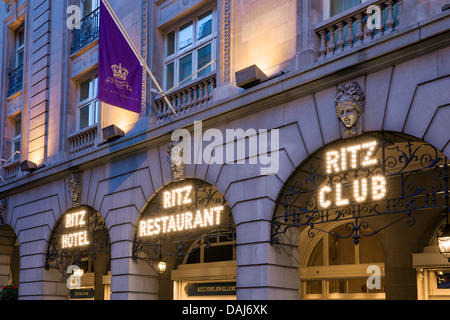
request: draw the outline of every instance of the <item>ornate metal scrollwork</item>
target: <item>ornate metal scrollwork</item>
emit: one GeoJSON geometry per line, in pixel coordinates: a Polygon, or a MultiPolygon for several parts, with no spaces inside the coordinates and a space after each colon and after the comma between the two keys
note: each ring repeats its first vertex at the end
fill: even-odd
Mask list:
{"type": "MultiPolygon", "coordinates": [[[[235,231],[234,222],[230,208],[225,199],[215,187],[207,183],[194,179],[185,179],[187,180],[176,181],[165,188],[155,196],[138,220],[133,245],[133,252],[132,256],[135,262],[142,260],[151,260],[155,262],[159,259],[159,255],[177,257],[181,260],[185,255],[189,255],[198,249],[202,246],[207,247],[219,237],[223,240],[227,241],[231,241],[235,240],[235,231]],[[220,212],[220,223],[216,219],[213,225],[205,226],[202,228],[184,228],[180,225],[183,213],[192,213],[194,218],[195,213],[199,211],[211,210],[218,207],[223,208],[220,212]],[[174,217],[179,228],[173,232],[164,232],[161,229],[152,235],[147,234],[142,235],[139,230],[141,224],[161,218],[165,217],[167,225],[170,223],[167,217],[174,217]],[[168,207],[164,205],[165,195],[175,192],[188,185],[192,188],[189,194],[189,200],[184,204],[168,207]],[[193,248],[190,245],[196,241],[198,245],[193,248]]],[[[182,194],[183,199],[188,194],[182,194]]],[[[158,228],[164,228],[161,224],[158,228]]]]}
{"type": "MultiPolygon", "coordinates": [[[[407,225],[412,226],[415,222],[414,214],[419,211],[435,208],[447,208],[445,199],[449,197],[448,178],[449,162],[439,151],[430,145],[416,139],[399,134],[384,132],[351,138],[329,145],[310,157],[305,164],[300,167],[287,183],[279,199],[272,222],[271,242],[277,245],[280,241],[280,236],[293,227],[308,227],[308,236],[313,237],[317,231],[326,232],[320,225],[326,223],[342,221],[349,221],[346,226],[348,234],[335,236],[345,238],[353,237],[355,244],[358,244],[361,238],[371,236],[402,220],[406,220],[407,225]],[[347,169],[330,173],[326,166],[330,150],[344,150],[353,143],[362,145],[371,139],[378,141],[376,148],[371,151],[378,164],[371,166],[360,166],[354,169],[346,162],[347,169]],[[367,197],[367,201],[358,201],[352,198],[351,192],[360,196],[362,180],[367,185],[372,177],[381,177],[387,182],[381,199],[367,197]],[[369,217],[397,214],[389,224],[367,233],[369,217]],[[332,191],[330,189],[337,186],[336,199],[344,198],[343,193],[347,192],[347,203],[331,205],[332,191]],[[319,190],[325,190],[330,201],[321,206],[324,201],[320,196],[319,190]]],[[[349,152],[348,157],[355,155],[349,152]]]]}
{"type": "Polygon", "coordinates": [[[45,267],[47,270],[52,269],[56,269],[62,274],[62,278],[65,282],[69,275],[65,272],[70,265],[80,265],[82,260],[95,260],[97,252],[104,252],[109,253],[110,247],[109,233],[105,222],[98,212],[91,208],[86,206],[81,206],[68,211],[57,223],[55,227],[47,250],[45,267]],[[78,212],[85,212],[83,219],[83,223],[76,224],[72,224],[74,227],[68,230],[67,225],[67,216],[78,212]],[[82,232],[85,233],[86,237],[83,236],[82,243],[77,245],[75,241],[71,243],[67,241],[67,236],[71,233],[78,234],[82,232]]]}

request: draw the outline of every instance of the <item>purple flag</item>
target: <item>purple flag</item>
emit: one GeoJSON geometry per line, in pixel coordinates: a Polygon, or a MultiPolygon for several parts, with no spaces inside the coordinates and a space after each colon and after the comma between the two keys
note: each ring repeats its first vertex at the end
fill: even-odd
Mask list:
{"type": "Polygon", "coordinates": [[[142,83],[143,67],[117,25],[104,3],[100,0],[100,24],[99,47],[98,86],[98,99],[103,102],[137,113],[141,113],[142,83]]]}

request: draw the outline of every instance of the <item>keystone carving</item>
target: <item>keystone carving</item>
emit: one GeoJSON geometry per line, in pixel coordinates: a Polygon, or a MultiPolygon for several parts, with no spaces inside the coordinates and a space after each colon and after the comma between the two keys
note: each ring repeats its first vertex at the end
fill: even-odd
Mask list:
{"type": "Polygon", "coordinates": [[[183,179],[184,175],[185,163],[184,164],[183,154],[184,156],[182,144],[180,141],[175,141],[177,142],[172,142],[167,148],[167,150],[166,150],[169,162],[171,164],[172,174],[174,179],[177,180],[183,179]]]}
{"type": "Polygon", "coordinates": [[[359,120],[364,110],[365,102],[365,96],[363,92],[357,82],[351,82],[338,89],[337,95],[335,101],[336,105],[336,109],[337,115],[343,124],[345,129],[345,135],[348,136],[356,135],[358,132],[359,124],[359,120]]]}
{"type": "Polygon", "coordinates": [[[80,205],[81,197],[81,174],[79,173],[69,174],[68,183],[67,183],[69,190],[69,192],[72,198],[74,206],[75,205],[80,205]]]}

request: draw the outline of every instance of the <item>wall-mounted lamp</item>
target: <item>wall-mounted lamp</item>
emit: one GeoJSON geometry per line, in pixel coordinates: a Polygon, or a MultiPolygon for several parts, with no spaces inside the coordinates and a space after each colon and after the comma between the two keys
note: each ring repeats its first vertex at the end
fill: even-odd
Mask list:
{"type": "Polygon", "coordinates": [[[236,79],[236,85],[241,88],[246,89],[250,88],[258,84],[267,79],[267,77],[256,65],[252,65],[252,66],[246,68],[235,73],[236,79]]]}
{"type": "Polygon", "coordinates": [[[166,272],[167,264],[165,261],[159,261],[158,265],[158,269],[160,274],[164,274],[166,272]]]}
{"type": "Polygon", "coordinates": [[[102,129],[102,133],[104,140],[108,141],[112,141],[120,138],[124,136],[125,135],[124,131],[119,128],[115,125],[111,125],[102,129]]]}
{"type": "Polygon", "coordinates": [[[439,250],[442,255],[450,261],[450,234],[449,213],[449,209],[447,204],[445,212],[447,215],[447,220],[446,224],[439,235],[438,236],[438,240],[439,250]]]}
{"type": "Polygon", "coordinates": [[[20,163],[20,168],[22,172],[32,172],[38,169],[37,164],[34,163],[28,160],[26,160],[20,163]]]}
{"type": "Polygon", "coordinates": [[[159,257],[158,268],[158,270],[160,274],[161,275],[165,273],[167,268],[167,262],[162,258],[161,249],[160,247],[159,257]]]}

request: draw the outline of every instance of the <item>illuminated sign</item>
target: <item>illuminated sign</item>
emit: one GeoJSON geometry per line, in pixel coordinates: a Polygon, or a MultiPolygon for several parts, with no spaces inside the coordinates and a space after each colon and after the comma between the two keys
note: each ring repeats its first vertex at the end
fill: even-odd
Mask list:
{"type": "MultiPolygon", "coordinates": [[[[323,186],[319,191],[318,196],[318,200],[320,208],[325,209],[335,206],[345,206],[350,205],[351,200],[357,203],[361,203],[372,200],[374,201],[383,199],[387,194],[387,182],[385,177],[381,175],[375,175],[371,177],[357,178],[352,182],[352,193],[345,195],[343,183],[339,183],[323,186]]],[[[367,168],[378,165],[379,161],[374,158],[374,152],[377,146],[377,141],[372,141],[366,143],[353,145],[336,150],[331,150],[326,153],[326,171],[328,175],[339,174],[351,170],[355,170],[367,168]]]]}
{"type": "Polygon", "coordinates": [[[226,282],[224,283],[190,283],[187,285],[186,292],[188,296],[216,296],[220,295],[223,296],[227,296],[231,295],[232,296],[236,295],[236,282],[226,282]]]}
{"type": "Polygon", "coordinates": [[[224,210],[224,206],[213,206],[205,208],[192,210],[191,206],[193,202],[193,185],[186,185],[163,193],[162,202],[162,206],[163,210],[170,210],[170,214],[159,217],[141,220],[138,227],[138,233],[140,237],[156,236],[159,235],[192,230],[217,226],[221,225],[221,217],[224,210]],[[172,211],[180,211],[174,213],[172,211]]]}
{"type": "Polygon", "coordinates": [[[87,230],[84,230],[87,224],[86,220],[87,216],[87,212],[83,210],[75,213],[66,214],[64,222],[65,233],[62,234],[61,239],[61,249],[69,249],[73,248],[86,246],[90,244],[88,240],[88,234],[87,230]]]}

